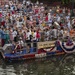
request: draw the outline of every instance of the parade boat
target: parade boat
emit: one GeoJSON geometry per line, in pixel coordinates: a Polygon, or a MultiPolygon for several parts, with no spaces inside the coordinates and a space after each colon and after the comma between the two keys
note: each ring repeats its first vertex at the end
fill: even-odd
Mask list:
{"type": "Polygon", "coordinates": [[[20,60],[31,59],[35,58],[33,59],[37,58],[41,58],[50,56],[55,55],[61,55],[67,53],[74,53],[75,51],[75,42],[71,41],[67,42],[62,42],[58,40],[57,41],[53,41],[41,42],[37,42],[37,50],[34,49],[36,48],[31,47],[29,52],[27,52],[26,48],[24,48],[18,51],[19,52],[12,53],[12,44],[5,44],[0,52],[1,52],[1,54],[4,60],[10,61],[14,61],[18,60],[16,61],[20,60]]]}

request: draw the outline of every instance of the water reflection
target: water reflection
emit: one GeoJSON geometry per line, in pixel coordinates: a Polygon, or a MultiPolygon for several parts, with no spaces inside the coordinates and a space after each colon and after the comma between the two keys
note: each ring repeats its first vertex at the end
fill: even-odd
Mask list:
{"type": "Polygon", "coordinates": [[[56,57],[47,58],[32,60],[27,60],[22,62],[12,63],[5,63],[1,58],[0,63],[0,75],[75,75],[75,54],[69,55],[65,54],[67,55],[57,56],[58,57],[54,56],[56,57]]]}

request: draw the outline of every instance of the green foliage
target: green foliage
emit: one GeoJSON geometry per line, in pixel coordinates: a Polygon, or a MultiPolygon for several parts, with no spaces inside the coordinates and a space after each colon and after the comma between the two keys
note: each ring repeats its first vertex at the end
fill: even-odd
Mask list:
{"type": "Polygon", "coordinates": [[[62,4],[68,4],[70,1],[71,0],[62,0],[62,4]]]}

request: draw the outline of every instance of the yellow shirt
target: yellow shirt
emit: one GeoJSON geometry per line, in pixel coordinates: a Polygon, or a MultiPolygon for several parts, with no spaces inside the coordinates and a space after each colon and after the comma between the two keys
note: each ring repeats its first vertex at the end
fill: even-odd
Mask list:
{"type": "Polygon", "coordinates": [[[42,23],[43,28],[45,25],[45,23],[42,23]]]}
{"type": "Polygon", "coordinates": [[[27,18],[25,15],[24,18],[25,22],[27,18]]]}

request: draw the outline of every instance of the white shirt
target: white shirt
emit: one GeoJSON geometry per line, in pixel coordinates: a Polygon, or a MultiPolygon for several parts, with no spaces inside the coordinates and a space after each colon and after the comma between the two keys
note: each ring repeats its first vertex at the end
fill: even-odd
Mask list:
{"type": "Polygon", "coordinates": [[[52,14],[48,13],[48,21],[51,19],[51,15],[52,14]]]}
{"type": "Polygon", "coordinates": [[[60,22],[60,16],[58,16],[57,19],[58,22],[60,22]]]}
{"type": "Polygon", "coordinates": [[[11,5],[11,11],[15,10],[14,9],[11,5]]]}
{"type": "Polygon", "coordinates": [[[30,20],[33,21],[32,15],[31,17],[30,15],[30,20]]]}
{"type": "Polygon", "coordinates": [[[14,38],[15,36],[16,38],[17,32],[17,31],[15,31],[12,33],[14,38]]]}
{"type": "Polygon", "coordinates": [[[38,39],[36,37],[36,32],[34,32],[33,35],[33,40],[34,40],[38,39]]]}
{"type": "Polygon", "coordinates": [[[57,36],[57,29],[53,29],[55,39],[57,36]]]}
{"type": "Polygon", "coordinates": [[[8,6],[10,5],[5,5],[6,8],[10,7],[8,6]]]}
{"type": "Polygon", "coordinates": [[[17,42],[19,42],[19,45],[20,43],[23,47],[24,46],[24,42],[21,40],[17,42]]]}
{"type": "Polygon", "coordinates": [[[30,39],[31,32],[27,32],[26,35],[27,40],[31,40],[30,39]]]}
{"type": "Polygon", "coordinates": [[[70,18],[70,16],[66,16],[66,17],[67,22],[70,18]]]}

